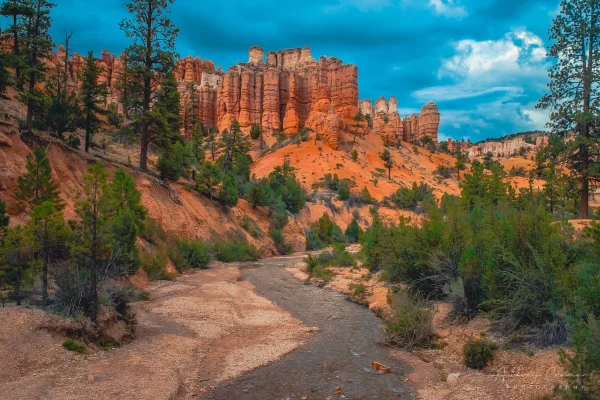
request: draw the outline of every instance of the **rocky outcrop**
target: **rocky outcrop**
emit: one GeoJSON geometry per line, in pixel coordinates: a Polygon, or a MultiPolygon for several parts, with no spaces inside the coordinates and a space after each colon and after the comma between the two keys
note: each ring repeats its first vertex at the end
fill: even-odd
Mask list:
{"type": "Polygon", "coordinates": [[[362,100],[360,104],[361,110],[365,115],[370,109],[373,122],[373,130],[380,135],[383,141],[389,145],[394,145],[400,141],[419,144],[425,136],[430,137],[434,143],[438,141],[438,132],[440,120],[440,114],[437,106],[432,101],[423,106],[420,115],[415,113],[411,117],[407,116],[403,119],[399,116],[397,100],[394,96],[391,96],[389,102],[383,96],[375,102],[375,106],[371,108],[371,104],[370,100],[362,100]]]}
{"type": "Polygon", "coordinates": [[[521,134],[495,140],[490,140],[472,145],[468,150],[469,157],[473,158],[491,153],[495,157],[510,157],[518,154],[523,151],[528,152],[536,151],[548,144],[549,137],[547,133],[540,132],[536,133],[521,134]]]}

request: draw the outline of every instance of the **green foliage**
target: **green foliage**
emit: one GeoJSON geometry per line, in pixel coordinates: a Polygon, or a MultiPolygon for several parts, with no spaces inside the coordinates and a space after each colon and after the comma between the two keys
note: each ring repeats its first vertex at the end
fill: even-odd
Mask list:
{"type": "Polygon", "coordinates": [[[353,256],[345,250],[345,246],[338,243],[334,245],[334,253],[333,251],[334,258],[330,261],[329,265],[333,266],[342,267],[351,267],[356,265],[355,261],[353,256]]]}
{"type": "Polygon", "coordinates": [[[54,203],[57,208],[61,209],[65,206],[60,199],[58,185],[52,180],[52,171],[49,160],[46,156],[44,149],[40,147],[35,147],[33,152],[28,154],[26,164],[27,172],[23,175],[18,177],[17,182],[17,189],[15,195],[15,199],[25,202],[31,206],[39,205],[46,201],[50,201],[54,203]]]}
{"type": "Polygon", "coordinates": [[[163,180],[176,182],[180,177],[185,176],[186,173],[184,165],[185,153],[185,148],[179,141],[173,144],[167,143],[161,152],[161,154],[158,160],[157,166],[160,176],[163,180]]]}
{"type": "Polygon", "coordinates": [[[258,250],[251,245],[239,239],[232,239],[228,240],[213,240],[213,251],[216,259],[223,262],[233,262],[254,261],[260,258],[258,250]]]}
{"type": "Polygon", "coordinates": [[[17,226],[7,230],[2,240],[2,247],[0,247],[0,283],[7,284],[13,287],[17,305],[21,305],[21,287],[30,280],[31,273],[34,269],[35,265],[33,262],[33,247],[29,236],[22,226],[17,226]]]}
{"type": "Polygon", "coordinates": [[[221,180],[221,175],[219,170],[215,164],[209,161],[205,161],[200,167],[199,171],[196,175],[196,186],[198,191],[203,194],[210,197],[212,201],[215,187],[221,180]]]}
{"type": "Polygon", "coordinates": [[[197,269],[207,269],[211,260],[211,252],[210,247],[205,244],[201,242],[194,242],[185,240],[181,240],[177,242],[177,246],[183,257],[187,263],[186,267],[197,269]]]}
{"type": "Polygon", "coordinates": [[[66,350],[72,351],[79,354],[83,354],[86,350],[86,346],[85,345],[74,340],[69,338],[64,341],[62,345],[66,350]]]}
{"type": "Polygon", "coordinates": [[[354,149],[351,154],[352,160],[356,162],[358,159],[358,153],[356,149],[354,149]]]}
{"type": "Polygon", "coordinates": [[[308,233],[310,237],[307,237],[307,249],[310,250],[318,249],[337,242],[345,242],[346,240],[340,228],[332,221],[327,213],[324,213],[323,216],[312,225],[308,233]]]}
{"type": "Polygon", "coordinates": [[[383,320],[383,327],[387,342],[391,345],[411,350],[410,349],[430,346],[434,335],[432,323],[434,314],[432,309],[420,295],[402,291],[390,296],[388,300],[392,307],[392,314],[383,320]]]}
{"type": "Polygon", "coordinates": [[[493,358],[493,351],[496,347],[494,344],[487,340],[483,339],[471,339],[464,345],[463,349],[464,363],[469,368],[480,370],[486,367],[493,358]]]}
{"type": "Polygon", "coordinates": [[[141,254],[141,267],[147,274],[150,281],[154,281],[164,279],[168,278],[167,277],[165,270],[168,261],[166,255],[159,253],[147,253],[145,252],[141,254]]]}
{"type": "Polygon", "coordinates": [[[9,217],[7,213],[6,207],[6,203],[4,201],[0,200],[0,244],[2,239],[2,238],[7,227],[8,227],[9,221],[9,217]]]}
{"type": "Polygon", "coordinates": [[[401,188],[396,191],[391,197],[391,201],[399,208],[407,210],[415,210],[416,207],[427,198],[432,198],[432,190],[426,183],[422,183],[418,186],[414,181],[411,188],[401,188]]]}
{"type": "Polygon", "coordinates": [[[388,178],[391,179],[391,170],[393,166],[393,162],[392,157],[390,151],[386,148],[380,155],[381,160],[384,161],[384,167],[389,170],[388,171],[388,178]]]}
{"type": "Polygon", "coordinates": [[[350,185],[348,180],[344,179],[339,183],[338,190],[338,196],[339,200],[344,201],[349,199],[350,197],[350,185]]]}
{"type": "Polygon", "coordinates": [[[257,238],[263,234],[263,233],[258,225],[255,220],[248,216],[249,215],[244,215],[241,225],[243,229],[247,231],[252,237],[257,238]]]}
{"type": "Polygon", "coordinates": [[[364,300],[367,294],[367,290],[366,286],[362,283],[351,283],[352,284],[349,284],[350,295],[349,293],[350,298],[354,301],[360,302],[364,300]]]}
{"type": "Polygon", "coordinates": [[[351,222],[346,229],[345,234],[346,237],[349,243],[358,243],[358,241],[363,232],[362,228],[359,225],[355,218],[353,218],[351,222]]]}
{"type": "Polygon", "coordinates": [[[371,204],[373,203],[373,199],[367,187],[365,186],[361,192],[359,198],[360,203],[365,204],[371,204]]]}
{"type": "Polygon", "coordinates": [[[283,255],[291,254],[294,251],[290,244],[287,243],[281,229],[274,228],[269,230],[269,236],[272,238],[279,253],[283,255]]]}
{"type": "Polygon", "coordinates": [[[251,126],[250,133],[250,137],[255,140],[259,138],[261,134],[260,127],[258,123],[253,123],[251,126]]]}
{"type": "Polygon", "coordinates": [[[101,127],[102,122],[98,115],[106,115],[106,111],[103,107],[107,93],[106,83],[98,84],[98,78],[102,70],[97,64],[92,52],[90,51],[85,59],[85,64],[80,77],[81,85],[80,99],[82,107],[83,119],[82,124],[85,130],[85,151],[88,152],[91,142],[91,138],[94,133],[98,132],[101,127]]]}
{"type": "Polygon", "coordinates": [[[239,198],[238,193],[237,186],[235,182],[235,178],[230,174],[226,174],[223,178],[221,187],[218,196],[219,201],[224,205],[231,207],[236,206],[239,198]]]}

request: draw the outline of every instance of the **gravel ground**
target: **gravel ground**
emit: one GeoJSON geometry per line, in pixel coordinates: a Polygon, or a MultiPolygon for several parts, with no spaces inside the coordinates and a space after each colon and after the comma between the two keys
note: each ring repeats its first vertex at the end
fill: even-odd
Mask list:
{"type": "Polygon", "coordinates": [[[382,346],[380,323],[376,316],[366,308],[348,301],[343,294],[309,285],[304,285],[283,268],[302,259],[302,255],[262,260],[258,263],[248,263],[240,265],[242,279],[246,280],[256,287],[257,292],[289,312],[308,326],[318,328],[307,344],[276,362],[222,384],[204,397],[208,400],[251,399],[327,399],[331,398],[364,399],[381,399],[414,398],[405,380],[411,368],[405,363],[390,356],[388,348],[382,346]],[[379,374],[370,367],[372,362],[378,362],[391,368],[392,372],[388,374],[379,374]]]}

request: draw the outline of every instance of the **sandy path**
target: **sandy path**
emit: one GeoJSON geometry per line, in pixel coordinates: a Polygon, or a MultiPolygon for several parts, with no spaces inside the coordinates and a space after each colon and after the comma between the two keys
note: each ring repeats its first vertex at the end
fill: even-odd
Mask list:
{"type": "Polygon", "coordinates": [[[280,257],[242,265],[242,278],[253,284],[259,293],[293,314],[308,326],[320,328],[307,344],[276,362],[223,384],[204,398],[211,400],[242,399],[319,399],[339,398],[356,399],[382,399],[413,398],[404,379],[410,370],[406,363],[390,356],[388,349],[378,344],[381,339],[380,322],[374,314],[366,308],[346,300],[344,295],[328,289],[321,289],[311,285],[305,285],[283,268],[302,259],[302,254],[289,257],[280,257]],[[392,368],[392,374],[376,374],[369,366],[374,360],[392,368]]]}
{"type": "Polygon", "coordinates": [[[86,355],[77,355],[62,349],[62,338],[37,328],[53,318],[39,310],[10,307],[0,309],[0,399],[177,399],[198,398],[217,383],[275,360],[301,345],[307,337],[306,329],[299,321],[268,300],[256,294],[252,285],[239,279],[239,269],[229,266],[220,266],[207,270],[185,275],[172,282],[157,282],[150,286],[151,300],[134,304],[138,322],[137,339],[132,343],[108,352],[94,351],[86,355]]]}

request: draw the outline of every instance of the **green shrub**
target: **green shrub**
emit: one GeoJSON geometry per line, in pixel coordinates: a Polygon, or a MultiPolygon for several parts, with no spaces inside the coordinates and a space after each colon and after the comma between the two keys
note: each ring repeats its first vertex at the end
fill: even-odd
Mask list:
{"type": "Polygon", "coordinates": [[[329,265],[333,266],[344,267],[350,267],[355,265],[355,261],[352,255],[345,250],[345,246],[342,244],[334,244],[334,258],[330,261],[329,265]]]}
{"type": "Polygon", "coordinates": [[[207,269],[211,260],[211,250],[209,246],[201,242],[195,242],[184,240],[179,240],[177,245],[183,257],[187,261],[187,265],[191,268],[198,269],[207,269]]]}
{"type": "Polygon", "coordinates": [[[353,218],[353,219],[346,229],[345,234],[345,236],[349,243],[357,243],[359,239],[360,236],[363,232],[355,218],[353,218]]]}
{"type": "Polygon", "coordinates": [[[290,244],[286,243],[285,238],[281,230],[282,229],[269,229],[269,235],[273,240],[278,251],[281,255],[285,255],[290,254],[294,251],[290,244]]]}
{"type": "Polygon", "coordinates": [[[348,200],[350,197],[350,185],[348,181],[344,179],[339,183],[338,188],[338,198],[343,201],[348,200]]]}
{"type": "Polygon", "coordinates": [[[391,345],[407,349],[430,346],[434,336],[432,324],[433,318],[433,312],[430,306],[418,293],[413,294],[403,291],[390,296],[388,300],[391,304],[392,308],[392,315],[383,320],[384,332],[387,342],[391,345]]]}
{"type": "Polygon", "coordinates": [[[254,261],[259,259],[260,254],[256,248],[249,244],[239,239],[232,239],[228,240],[213,240],[213,250],[216,259],[222,262],[233,262],[254,261]]]}
{"type": "Polygon", "coordinates": [[[74,340],[69,338],[64,341],[62,345],[65,349],[81,354],[85,352],[86,351],[86,347],[85,345],[74,340]]]}
{"type": "Polygon", "coordinates": [[[362,283],[350,283],[352,284],[349,284],[350,295],[349,293],[350,298],[354,301],[359,301],[357,302],[363,301],[367,294],[367,290],[365,285],[362,283]]]}
{"type": "Polygon", "coordinates": [[[252,237],[257,238],[261,235],[262,231],[261,232],[260,228],[254,219],[250,218],[248,215],[244,215],[241,225],[243,229],[247,231],[252,237]]]}
{"type": "Polygon", "coordinates": [[[140,256],[142,269],[147,273],[150,281],[160,280],[166,278],[165,270],[167,263],[167,258],[165,254],[159,253],[152,253],[142,252],[140,256]]]}
{"type": "Polygon", "coordinates": [[[318,234],[317,226],[314,223],[306,232],[306,250],[309,251],[319,250],[323,248],[324,245],[318,234]]]}
{"type": "Polygon", "coordinates": [[[486,367],[493,358],[493,351],[497,347],[491,342],[484,339],[471,339],[463,346],[464,363],[469,368],[480,370],[486,367]]]}

